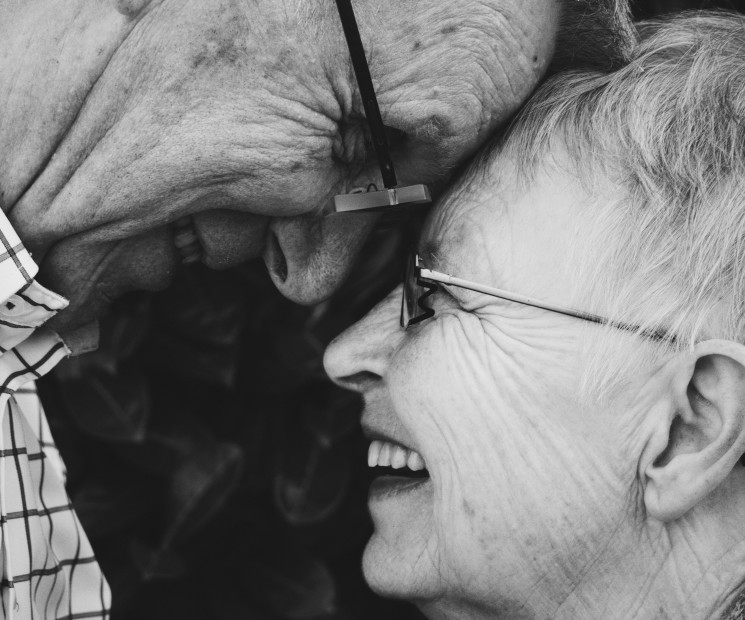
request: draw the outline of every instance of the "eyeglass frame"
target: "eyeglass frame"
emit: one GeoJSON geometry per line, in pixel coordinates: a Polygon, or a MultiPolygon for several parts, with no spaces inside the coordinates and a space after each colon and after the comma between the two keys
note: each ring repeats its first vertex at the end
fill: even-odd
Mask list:
{"type": "Polygon", "coordinates": [[[383,183],[385,189],[372,191],[369,184],[366,192],[341,194],[334,197],[334,215],[373,212],[393,213],[396,218],[412,207],[418,207],[432,203],[428,185],[422,184],[399,186],[392,159],[385,126],[383,122],[354,11],[350,0],[336,0],[337,8],[361,98],[370,135],[375,151],[383,183]]]}
{"type": "Polygon", "coordinates": [[[417,252],[408,252],[406,260],[402,291],[400,326],[404,329],[434,316],[435,309],[423,305],[423,301],[435,294],[443,284],[469,290],[505,300],[602,325],[607,325],[621,330],[633,332],[653,340],[674,342],[676,337],[665,330],[645,329],[638,325],[612,319],[599,315],[540,300],[527,296],[456,277],[446,273],[426,268],[417,252]],[[408,280],[413,279],[415,283],[426,290],[414,301],[423,314],[406,319],[408,280]],[[412,259],[413,265],[412,275],[408,276],[412,259]]]}

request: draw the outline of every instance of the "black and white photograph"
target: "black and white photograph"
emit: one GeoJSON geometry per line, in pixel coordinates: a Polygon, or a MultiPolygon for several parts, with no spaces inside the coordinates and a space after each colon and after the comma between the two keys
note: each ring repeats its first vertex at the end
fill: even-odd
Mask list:
{"type": "Polygon", "coordinates": [[[0,620],[745,620],[745,0],[0,0],[0,620]]]}

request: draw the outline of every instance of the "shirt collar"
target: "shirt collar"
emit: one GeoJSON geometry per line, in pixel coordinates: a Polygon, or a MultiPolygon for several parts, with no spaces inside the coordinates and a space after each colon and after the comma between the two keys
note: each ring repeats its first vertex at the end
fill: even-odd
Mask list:
{"type": "Polygon", "coordinates": [[[5,300],[20,290],[30,285],[38,271],[38,267],[21,241],[4,213],[0,209],[0,300],[5,300]]]}
{"type": "MultiPolygon", "coordinates": [[[[61,310],[67,307],[69,302],[63,297],[47,289],[33,279],[39,271],[37,265],[21,241],[4,212],[0,209],[0,325],[33,328],[37,328],[61,310]]],[[[73,356],[94,350],[98,343],[98,326],[96,321],[80,328],[60,335],[73,356]]],[[[18,335],[16,339],[23,338],[26,330],[16,329],[18,335]]]]}

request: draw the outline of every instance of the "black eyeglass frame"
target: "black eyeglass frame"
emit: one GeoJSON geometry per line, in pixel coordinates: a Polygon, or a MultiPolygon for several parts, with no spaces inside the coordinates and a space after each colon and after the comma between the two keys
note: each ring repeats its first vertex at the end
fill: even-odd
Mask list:
{"type": "Polygon", "coordinates": [[[425,305],[425,301],[444,285],[462,288],[494,297],[594,323],[632,332],[657,341],[675,342],[675,336],[664,330],[655,330],[643,329],[637,325],[615,320],[598,315],[555,304],[498,288],[485,285],[426,268],[417,252],[410,252],[407,256],[404,272],[400,321],[401,327],[405,329],[434,316],[434,309],[425,305]],[[421,313],[412,316],[408,309],[412,303],[414,308],[418,308],[421,313]],[[425,290],[420,294],[413,294],[414,283],[425,290]]]}
{"type": "Polygon", "coordinates": [[[365,114],[385,189],[370,191],[369,185],[366,192],[343,194],[334,197],[335,213],[352,213],[399,210],[409,206],[426,205],[431,202],[429,188],[423,184],[399,187],[389,147],[385,126],[383,122],[353,8],[350,0],[336,0],[336,3],[361,97],[365,114]]]}

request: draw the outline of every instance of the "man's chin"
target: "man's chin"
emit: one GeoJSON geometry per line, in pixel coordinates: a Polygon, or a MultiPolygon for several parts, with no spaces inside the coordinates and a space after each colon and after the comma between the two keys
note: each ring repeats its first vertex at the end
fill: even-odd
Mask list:
{"type": "Polygon", "coordinates": [[[48,327],[59,332],[74,330],[105,315],[114,300],[129,292],[138,290],[161,291],[170,285],[181,263],[169,229],[161,228],[142,236],[93,247],[73,241],[64,241],[57,244],[40,265],[39,282],[46,287],[70,301],[69,306],[60,312],[47,323],[48,327]]]}
{"type": "Polygon", "coordinates": [[[112,301],[104,296],[97,299],[87,299],[83,302],[77,304],[73,301],[68,307],[57,314],[48,321],[45,326],[58,333],[65,333],[73,331],[86,325],[106,315],[110,308],[112,301]]]}

